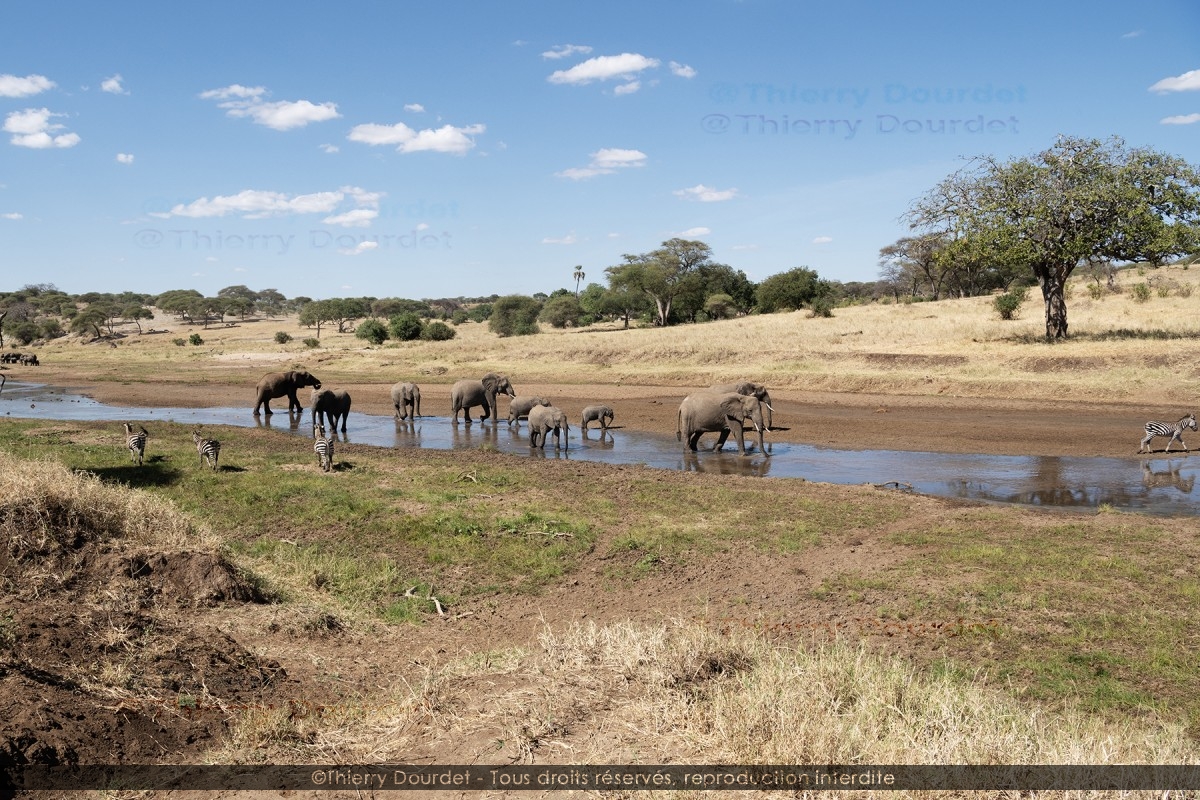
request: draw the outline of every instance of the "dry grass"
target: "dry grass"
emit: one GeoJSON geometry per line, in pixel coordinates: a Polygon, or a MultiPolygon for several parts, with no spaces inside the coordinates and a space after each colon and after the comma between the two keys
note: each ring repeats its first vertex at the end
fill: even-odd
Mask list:
{"type": "Polygon", "coordinates": [[[1052,344],[1045,342],[1040,296],[1034,288],[1017,321],[1000,321],[989,297],[946,300],[935,303],[879,304],[836,309],[833,318],[811,318],[804,312],[746,317],[717,323],[623,330],[613,324],[563,331],[546,328],[541,335],[498,339],[478,322],[459,325],[454,341],[389,343],[373,348],[351,335],[323,331],[320,348],[308,349],[301,342],[315,332],[299,326],[295,318],[254,321],[205,330],[164,321],[171,333],[121,338],[117,349],[100,344],[81,348],[76,340],[59,340],[45,346],[44,362],[62,365],[99,379],[162,379],[188,382],[199,371],[211,379],[244,382],[272,369],[311,368],[329,382],[378,382],[380,375],[437,384],[494,371],[511,374],[519,382],[634,384],[693,386],[754,376],[773,388],[1033,399],[1066,394],[1088,400],[1176,403],[1193,398],[1199,376],[1188,347],[1163,340],[1197,338],[1192,290],[1200,281],[1200,270],[1167,267],[1142,274],[1133,269],[1121,273],[1118,292],[1093,295],[1082,275],[1071,282],[1068,308],[1072,339],[1052,344]],[[196,330],[206,341],[199,347],[172,345],[172,339],[196,330]],[[1154,287],[1146,301],[1136,299],[1130,289],[1141,282],[1154,287]],[[296,340],[283,346],[273,341],[276,330],[287,330],[296,340]]]}
{"type": "Polygon", "coordinates": [[[336,754],[343,763],[411,762],[434,756],[439,763],[638,764],[697,763],[818,764],[1194,764],[1200,753],[1177,727],[1157,726],[1151,721],[1107,722],[1068,710],[1049,711],[1016,702],[990,686],[982,674],[972,679],[917,671],[902,659],[839,642],[784,648],[746,630],[729,635],[684,622],[650,627],[630,624],[582,625],[542,633],[534,650],[479,653],[427,671],[422,681],[398,685],[387,703],[316,729],[300,719],[281,732],[279,714],[246,717],[234,738],[255,747],[285,742],[292,757],[336,754]]]}

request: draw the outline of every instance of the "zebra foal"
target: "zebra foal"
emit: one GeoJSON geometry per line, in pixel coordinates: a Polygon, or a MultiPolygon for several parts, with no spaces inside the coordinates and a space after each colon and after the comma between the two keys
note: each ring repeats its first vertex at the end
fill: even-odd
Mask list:
{"type": "Polygon", "coordinates": [[[1197,432],[1197,420],[1194,413],[1190,413],[1174,424],[1156,421],[1147,422],[1144,427],[1145,434],[1138,452],[1151,452],[1148,445],[1154,437],[1159,436],[1170,437],[1164,452],[1170,452],[1170,448],[1175,440],[1179,441],[1184,451],[1189,451],[1182,437],[1183,430],[1190,429],[1197,432]]]}
{"type": "Polygon", "coordinates": [[[202,437],[198,431],[193,431],[192,437],[197,449],[200,460],[200,464],[202,468],[207,460],[213,471],[217,471],[220,448],[220,444],[217,440],[202,437]]]}
{"type": "Polygon", "coordinates": [[[127,448],[131,453],[132,460],[139,466],[143,464],[145,448],[148,434],[145,428],[139,425],[139,430],[135,432],[131,423],[123,423],[126,436],[126,444],[127,448]]]}
{"type": "Polygon", "coordinates": [[[334,446],[335,438],[327,437],[324,424],[316,423],[313,428],[314,444],[314,451],[317,456],[319,465],[321,469],[327,472],[331,471],[334,457],[334,446]]]}

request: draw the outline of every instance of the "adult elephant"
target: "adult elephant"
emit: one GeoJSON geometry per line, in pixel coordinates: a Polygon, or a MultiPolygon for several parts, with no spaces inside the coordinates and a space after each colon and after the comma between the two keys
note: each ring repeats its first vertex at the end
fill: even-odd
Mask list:
{"type": "Polygon", "coordinates": [[[766,429],[771,431],[773,424],[773,410],[770,396],[766,388],[761,384],[748,381],[742,381],[737,383],[716,385],[711,387],[711,391],[726,393],[730,392],[754,397],[764,404],[766,411],[766,429]]]}
{"type": "Polygon", "coordinates": [[[537,447],[540,436],[540,448],[544,449],[548,435],[553,431],[556,441],[556,449],[566,448],[569,437],[569,427],[566,415],[562,410],[552,405],[546,406],[535,406],[530,410],[528,418],[530,435],[530,447],[537,447]],[[560,434],[563,441],[560,444],[560,434]]]}
{"type": "Polygon", "coordinates": [[[328,430],[332,433],[338,429],[338,423],[339,417],[341,422],[341,432],[346,433],[346,422],[351,406],[351,398],[348,392],[341,390],[313,389],[310,400],[312,419],[315,426],[319,421],[328,422],[328,430]]]}
{"type": "Polygon", "coordinates": [[[510,400],[508,411],[508,423],[510,427],[515,422],[519,425],[520,419],[527,419],[531,410],[536,406],[550,406],[551,402],[538,396],[515,396],[510,400]]]}
{"type": "Polygon", "coordinates": [[[395,412],[394,417],[401,420],[407,419],[410,415],[414,418],[421,416],[420,409],[421,396],[419,387],[415,383],[407,382],[397,382],[391,389],[391,397],[395,412]]]}
{"type": "Polygon", "coordinates": [[[685,440],[690,451],[696,451],[699,438],[705,432],[719,432],[720,436],[712,451],[719,451],[732,431],[736,437],[741,455],[747,455],[744,442],[744,431],[748,419],[758,433],[758,444],[760,452],[766,453],[763,441],[764,423],[762,413],[762,404],[757,398],[732,392],[722,393],[708,391],[695,393],[686,397],[679,408],[677,420],[677,440],[685,440]]]}
{"type": "Polygon", "coordinates": [[[319,390],[322,384],[315,376],[306,371],[273,372],[264,376],[257,385],[257,399],[253,414],[258,417],[260,406],[268,416],[273,413],[269,405],[269,400],[286,396],[289,400],[288,412],[303,413],[303,407],[297,397],[297,390],[308,385],[319,390]]]}
{"type": "Polygon", "coordinates": [[[480,380],[460,380],[453,385],[451,392],[453,422],[457,425],[459,409],[463,410],[464,420],[469,425],[472,421],[469,414],[470,407],[483,406],[483,413],[479,421],[488,419],[496,408],[496,398],[498,394],[504,394],[514,398],[516,394],[507,376],[489,373],[480,380]]]}

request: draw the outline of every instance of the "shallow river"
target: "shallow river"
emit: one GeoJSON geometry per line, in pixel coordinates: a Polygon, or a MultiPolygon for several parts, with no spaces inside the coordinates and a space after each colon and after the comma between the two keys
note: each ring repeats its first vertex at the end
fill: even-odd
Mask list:
{"type": "MultiPolygon", "coordinates": [[[[1200,457],[1108,458],[979,455],[877,450],[846,450],[785,443],[768,444],[770,456],[758,452],[740,457],[732,437],[720,454],[702,449],[716,442],[714,433],[702,437],[700,454],[688,453],[674,437],[616,428],[604,435],[594,429],[584,438],[573,426],[567,450],[555,450],[553,436],[544,451],[529,446],[527,425],[453,424],[448,416],[429,416],[402,424],[390,417],[351,412],[348,434],[338,434],[341,441],[395,448],[468,449],[488,444],[503,452],[538,458],[587,460],[613,464],[642,464],[655,468],[765,477],[787,477],[842,484],[872,484],[937,496],[1057,508],[1087,509],[1106,504],[1115,508],[1164,515],[1194,515],[1200,512],[1200,499],[1193,490],[1200,464],[1200,457]]],[[[284,412],[256,419],[248,408],[134,408],[110,406],[49,387],[10,382],[0,395],[0,416],[60,420],[168,421],[188,425],[266,426],[286,434],[311,438],[311,425],[306,411],[303,426],[284,412]]]]}

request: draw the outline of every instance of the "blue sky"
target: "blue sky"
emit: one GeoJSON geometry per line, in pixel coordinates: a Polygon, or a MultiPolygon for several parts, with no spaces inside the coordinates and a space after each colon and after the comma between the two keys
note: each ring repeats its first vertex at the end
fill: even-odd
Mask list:
{"type": "Polygon", "coordinates": [[[626,253],[645,253],[675,235],[707,242],[715,258],[758,280],[800,265],[842,282],[877,278],[879,249],[907,233],[899,219],[911,202],[972,155],[1023,156],[1051,146],[1057,134],[1124,138],[1130,145],[1155,147],[1200,165],[1200,5],[1192,0],[969,3],[808,3],[765,0],[688,2],[204,3],[6,3],[0,37],[0,290],[48,281],[69,292],[194,288],[208,294],[233,284],[317,297],[360,295],[426,298],[571,289],[577,264],[595,282],[626,253]]]}

